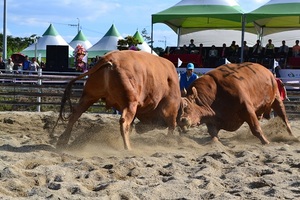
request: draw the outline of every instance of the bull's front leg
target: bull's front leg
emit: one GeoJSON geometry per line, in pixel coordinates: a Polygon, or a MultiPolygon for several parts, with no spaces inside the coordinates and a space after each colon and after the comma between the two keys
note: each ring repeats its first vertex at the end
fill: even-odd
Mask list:
{"type": "Polygon", "coordinates": [[[218,142],[219,140],[218,133],[220,129],[219,129],[213,124],[206,124],[208,131],[209,135],[210,133],[211,139],[213,142],[218,142]]]}

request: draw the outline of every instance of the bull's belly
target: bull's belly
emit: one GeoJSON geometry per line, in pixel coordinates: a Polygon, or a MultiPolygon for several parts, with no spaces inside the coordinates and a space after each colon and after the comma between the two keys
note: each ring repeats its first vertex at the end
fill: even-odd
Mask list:
{"type": "Polygon", "coordinates": [[[147,124],[154,124],[165,125],[165,122],[163,117],[158,112],[154,111],[152,112],[142,113],[138,113],[136,114],[137,120],[138,118],[140,122],[147,124]]]}
{"type": "Polygon", "coordinates": [[[207,119],[209,120],[205,120],[202,122],[208,125],[213,126],[214,126],[219,130],[234,131],[235,131],[240,128],[245,121],[239,117],[222,118],[216,117],[215,118],[207,119]]]}

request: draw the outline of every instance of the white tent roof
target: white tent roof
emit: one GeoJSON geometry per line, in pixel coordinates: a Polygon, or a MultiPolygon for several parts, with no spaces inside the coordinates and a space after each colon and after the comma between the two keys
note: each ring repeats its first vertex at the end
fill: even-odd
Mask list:
{"type": "MultiPolygon", "coordinates": [[[[228,46],[230,45],[232,41],[236,41],[237,44],[241,46],[241,31],[231,30],[225,30],[218,29],[214,30],[205,30],[183,35],[180,36],[180,46],[183,46],[184,44],[188,46],[190,42],[191,39],[194,39],[194,42],[197,47],[201,43],[205,46],[210,46],[214,45],[216,46],[220,46],[224,43],[228,46]]],[[[244,40],[247,41],[248,46],[251,46],[255,44],[258,37],[256,34],[248,33],[246,31],[244,40]]]]}
{"type": "MultiPolygon", "coordinates": [[[[38,57],[40,53],[41,55],[41,57],[46,57],[46,49],[47,45],[64,45],[69,46],[69,55],[71,56],[74,50],[58,33],[52,24],[50,24],[50,25],[41,38],[39,38],[36,45],[37,55],[38,57]]],[[[34,57],[35,53],[35,44],[32,44],[26,48],[22,51],[20,52],[22,53],[29,56],[30,57],[34,57]]]]}
{"type": "Polygon", "coordinates": [[[78,44],[79,46],[79,44],[83,46],[86,49],[90,48],[91,46],[92,48],[92,44],[87,39],[83,33],[81,29],[69,44],[71,47],[75,49],[78,44]]]}
{"type": "Polygon", "coordinates": [[[89,57],[101,56],[110,51],[117,50],[117,44],[119,39],[123,39],[119,32],[116,28],[115,25],[112,25],[105,35],[95,44],[91,47],[92,48],[87,49],[89,57]]]}

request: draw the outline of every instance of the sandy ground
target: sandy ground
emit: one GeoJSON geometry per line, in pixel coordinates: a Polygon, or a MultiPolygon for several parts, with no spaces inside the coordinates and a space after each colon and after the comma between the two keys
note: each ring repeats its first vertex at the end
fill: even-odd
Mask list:
{"type": "MultiPolygon", "coordinates": [[[[57,118],[57,113],[51,112],[38,113],[22,112],[1,112],[0,117],[0,199],[121,199],[125,200],[138,199],[231,199],[300,199],[300,143],[286,133],[284,126],[279,119],[263,120],[260,124],[271,144],[265,146],[261,145],[258,139],[251,135],[248,126],[244,125],[236,132],[220,132],[221,142],[211,143],[205,125],[191,129],[189,133],[181,135],[167,136],[167,130],[154,130],[143,134],[131,133],[131,139],[133,151],[123,151],[123,143],[119,132],[118,115],[100,114],[84,114],[74,128],[68,148],[64,151],[55,150],[55,143],[49,134],[53,125],[57,118]]],[[[299,122],[292,119],[291,124],[294,135],[300,137],[299,122]]],[[[55,131],[55,136],[59,136],[66,126],[61,122],[55,131]]]]}

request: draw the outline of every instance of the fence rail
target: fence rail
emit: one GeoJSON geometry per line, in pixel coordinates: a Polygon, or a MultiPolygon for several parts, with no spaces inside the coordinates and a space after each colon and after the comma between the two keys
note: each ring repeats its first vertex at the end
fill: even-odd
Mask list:
{"type": "MultiPolygon", "coordinates": [[[[0,74],[0,110],[8,110],[41,111],[58,110],[64,90],[68,82],[79,74],[70,72],[66,73],[56,72],[36,72],[32,74],[8,74],[6,73],[0,74]]],[[[287,88],[293,88],[287,91],[290,101],[284,101],[285,106],[289,117],[300,117],[300,89],[294,89],[296,88],[300,88],[300,79],[296,79],[291,81],[284,81],[287,88]]],[[[83,88],[85,79],[77,81],[73,86],[72,91],[72,96],[71,101],[75,104],[81,95],[83,88]]],[[[98,102],[89,110],[92,112],[104,112],[104,102],[98,102]]]]}

